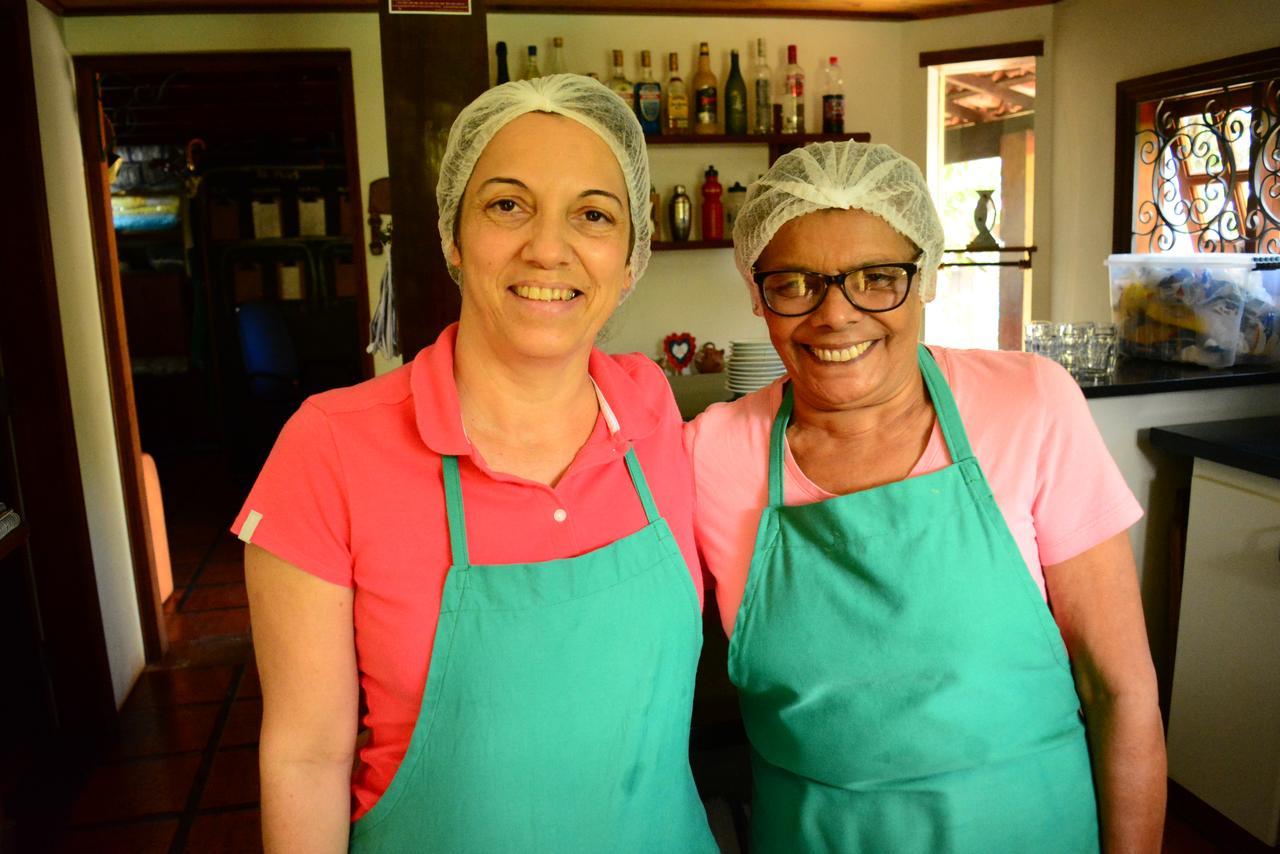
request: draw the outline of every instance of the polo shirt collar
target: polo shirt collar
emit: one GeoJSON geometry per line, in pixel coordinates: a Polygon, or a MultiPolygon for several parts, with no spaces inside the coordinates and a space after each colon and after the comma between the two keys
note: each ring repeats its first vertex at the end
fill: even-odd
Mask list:
{"type": "MultiPolygon", "coordinates": [[[[420,351],[413,361],[410,380],[416,423],[421,438],[432,451],[443,456],[469,456],[473,449],[463,429],[456,383],[453,372],[457,327],[456,321],[442,331],[434,343],[420,351]]],[[[659,407],[666,397],[646,390],[613,358],[593,347],[589,357],[588,372],[615,415],[620,428],[613,441],[632,442],[647,437],[657,429],[662,417],[659,407]]]]}

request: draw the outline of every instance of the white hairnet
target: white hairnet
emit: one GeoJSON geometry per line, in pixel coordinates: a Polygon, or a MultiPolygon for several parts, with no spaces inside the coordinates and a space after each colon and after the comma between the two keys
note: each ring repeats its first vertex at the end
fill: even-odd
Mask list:
{"type": "MultiPolygon", "coordinates": [[[[640,278],[650,258],[650,173],[642,129],[636,117],[619,96],[593,78],[574,74],[558,74],[527,81],[513,81],[490,89],[463,108],[450,130],[436,189],[439,234],[446,261],[452,254],[455,221],[464,191],[479,158],[492,137],[512,120],[534,111],[561,115],[573,119],[598,135],[609,147],[619,163],[626,185],[634,240],[629,257],[631,284],[640,278]]],[[[461,283],[460,270],[451,263],[447,264],[455,281],[461,283]]],[[[555,152],[548,152],[548,162],[554,162],[555,152]]]]}
{"type": "Polygon", "coordinates": [[[937,271],[944,245],[943,228],[918,165],[886,145],[848,141],[814,143],[782,155],[763,176],[749,187],[747,197],[736,219],[733,234],[736,264],[756,301],[758,295],[752,277],[753,266],[776,233],[786,222],[813,212],[829,209],[859,209],[878,216],[923,251],[917,289],[922,302],[933,299],[937,271]]]}

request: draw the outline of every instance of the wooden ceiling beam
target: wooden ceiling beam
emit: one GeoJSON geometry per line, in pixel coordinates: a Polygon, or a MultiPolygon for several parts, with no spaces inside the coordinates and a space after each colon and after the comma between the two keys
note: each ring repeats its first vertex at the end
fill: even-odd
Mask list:
{"type": "MultiPolygon", "coordinates": [[[[1058,0],[490,0],[486,9],[495,12],[617,14],[769,16],[774,17],[821,17],[856,20],[912,20],[1051,4],[1058,0]]],[[[177,13],[217,13],[359,11],[377,12],[387,0],[39,0],[67,15],[103,15],[177,13]]]]}
{"type": "Polygon", "coordinates": [[[984,75],[978,74],[947,75],[947,81],[971,90],[996,97],[1001,100],[1018,106],[1024,109],[1031,109],[1034,105],[1034,98],[1012,89],[1002,81],[997,82],[984,75]]]}
{"type": "Polygon", "coordinates": [[[948,115],[956,118],[963,123],[976,124],[981,124],[990,121],[991,117],[984,112],[956,103],[952,103],[947,105],[946,111],[948,115]]]}

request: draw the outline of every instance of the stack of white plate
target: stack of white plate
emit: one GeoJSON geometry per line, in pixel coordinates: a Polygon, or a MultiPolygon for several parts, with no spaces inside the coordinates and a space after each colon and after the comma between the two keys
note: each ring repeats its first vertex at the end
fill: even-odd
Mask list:
{"type": "Polygon", "coordinates": [[[727,371],[727,388],[734,393],[746,394],[763,387],[785,373],[785,369],[770,341],[732,341],[727,371]]]}

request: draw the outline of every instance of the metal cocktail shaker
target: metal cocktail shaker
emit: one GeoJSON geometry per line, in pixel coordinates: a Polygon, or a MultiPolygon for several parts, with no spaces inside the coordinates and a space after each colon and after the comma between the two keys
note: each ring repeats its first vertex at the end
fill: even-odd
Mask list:
{"type": "Polygon", "coordinates": [[[676,241],[684,241],[688,240],[691,228],[692,218],[692,202],[683,185],[676,185],[669,205],[671,233],[671,240],[676,241]]]}

